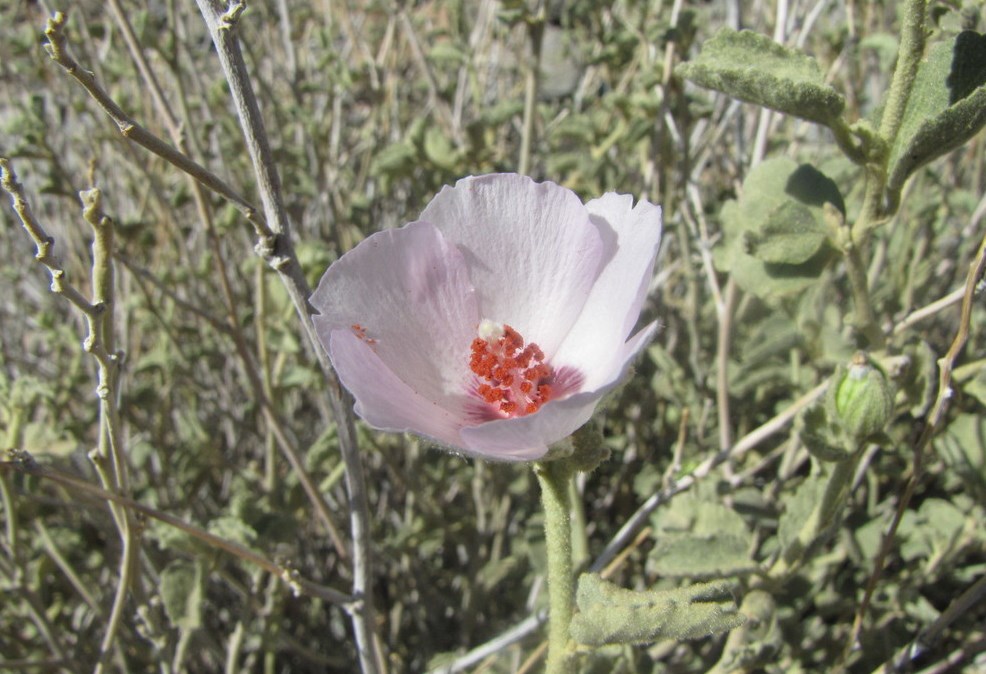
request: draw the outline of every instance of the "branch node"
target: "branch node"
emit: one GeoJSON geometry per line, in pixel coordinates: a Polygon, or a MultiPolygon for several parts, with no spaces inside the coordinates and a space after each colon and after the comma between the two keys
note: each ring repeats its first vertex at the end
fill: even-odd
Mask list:
{"type": "Polygon", "coordinates": [[[228,10],[219,17],[219,30],[233,30],[240,17],[246,8],[246,3],[241,0],[230,4],[228,10]]]}
{"type": "Polygon", "coordinates": [[[285,566],[280,575],[281,580],[288,585],[294,597],[299,597],[302,593],[302,586],[299,580],[300,576],[299,572],[294,567],[285,566]]]}
{"type": "Polygon", "coordinates": [[[7,448],[6,453],[9,460],[17,464],[25,470],[29,472],[37,472],[41,470],[41,467],[34,458],[29,451],[18,447],[7,448]]]}
{"type": "Polygon", "coordinates": [[[260,236],[257,243],[254,248],[256,254],[266,261],[270,262],[275,255],[276,245],[276,236],[260,236]]]}

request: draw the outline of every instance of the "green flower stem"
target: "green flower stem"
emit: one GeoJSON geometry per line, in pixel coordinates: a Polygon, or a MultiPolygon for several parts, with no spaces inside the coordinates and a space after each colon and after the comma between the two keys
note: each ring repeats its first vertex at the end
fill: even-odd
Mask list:
{"type": "Polygon", "coordinates": [[[833,469],[828,479],[821,499],[802,527],[796,540],[787,546],[768,572],[769,578],[782,579],[794,572],[800,567],[809,548],[836,520],[848,497],[857,465],[862,452],[857,449],[851,457],[833,464],[833,469]]]}
{"type": "Polygon", "coordinates": [[[920,62],[923,55],[926,38],[925,23],[927,0],[906,0],[901,9],[902,20],[898,58],[885,107],[881,120],[879,134],[888,145],[893,143],[901,125],[920,62]]]}
{"type": "Polygon", "coordinates": [[[867,341],[867,349],[875,351],[881,350],[885,345],[885,337],[877,321],[871,303],[865,264],[859,250],[854,244],[850,243],[843,249],[847,273],[852,292],[856,326],[860,331],[867,341]]]}
{"type": "Polygon", "coordinates": [[[884,194],[887,176],[887,163],[891,149],[899,132],[924,51],[926,39],[926,0],[906,0],[901,9],[902,22],[897,63],[882,116],[878,134],[880,147],[867,161],[866,190],[860,216],[852,227],[852,240],[858,244],[864,242],[868,233],[889,215],[884,207],[884,194]]]}
{"type": "Polygon", "coordinates": [[[569,646],[569,628],[573,612],[573,601],[575,586],[572,552],[571,504],[569,488],[574,472],[569,462],[563,459],[536,464],[535,470],[542,492],[542,501],[545,513],[545,533],[547,546],[549,607],[548,652],[545,674],[564,674],[570,670],[567,666],[570,655],[569,646]]]}
{"type": "MultiPolygon", "coordinates": [[[[898,58],[879,129],[877,141],[866,159],[866,187],[860,215],[850,230],[847,244],[844,248],[846,265],[853,294],[857,325],[868,341],[870,350],[880,350],[884,345],[885,339],[874,318],[867,285],[865,267],[858,249],[866,244],[870,232],[896,210],[896,206],[885,207],[885,190],[889,155],[900,129],[924,50],[926,38],[926,0],[907,0],[901,9],[902,23],[898,58]]],[[[841,147],[846,143],[836,135],[841,147]]]]}

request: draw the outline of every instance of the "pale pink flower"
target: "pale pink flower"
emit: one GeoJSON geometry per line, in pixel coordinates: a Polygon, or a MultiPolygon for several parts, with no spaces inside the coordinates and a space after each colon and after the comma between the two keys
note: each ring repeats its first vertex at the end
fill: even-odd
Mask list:
{"type": "Polygon", "coordinates": [[[617,385],[629,363],[655,332],[656,323],[649,324],[628,340],[644,302],[660,240],[661,208],[614,192],[583,204],[573,192],[550,182],[538,183],[517,174],[495,174],[462,179],[453,187],[444,187],[414,223],[373,234],[330,266],[311,298],[317,331],[341,380],[356,399],[356,412],[375,429],[413,432],[476,458],[511,461],[535,460],[590,419],[599,400],[617,385]]]}

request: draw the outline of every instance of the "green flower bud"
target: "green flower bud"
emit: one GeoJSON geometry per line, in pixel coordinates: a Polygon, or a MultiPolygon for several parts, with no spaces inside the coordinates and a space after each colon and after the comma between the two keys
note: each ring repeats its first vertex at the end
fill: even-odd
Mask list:
{"type": "Polygon", "coordinates": [[[891,418],[894,410],[894,392],[884,372],[870,360],[864,352],[857,352],[848,367],[840,367],[833,376],[832,384],[829,390],[829,408],[832,413],[831,417],[853,440],[860,441],[883,430],[891,418]]]}

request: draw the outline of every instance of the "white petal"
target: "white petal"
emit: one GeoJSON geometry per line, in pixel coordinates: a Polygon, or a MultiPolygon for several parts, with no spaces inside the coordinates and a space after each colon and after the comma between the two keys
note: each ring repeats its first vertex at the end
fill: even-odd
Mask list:
{"type": "Polygon", "coordinates": [[[381,359],[368,344],[347,329],[333,331],[329,338],[329,353],[339,378],[356,399],[356,413],[376,429],[399,432],[411,431],[446,444],[461,445],[458,429],[462,426],[461,411],[447,409],[421,395],[396,375],[381,359]]]}
{"type": "Polygon", "coordinates": [[[552,360],[553,367],[570,366],[578,369],[586,376],[581,390],[588,390],[609,384],[625,363],[624,343],[637,321],[653,271],[654,262],[660,245],[661,227],[661,208],[641,200],[634,208],[632,196],[609,193],[586,204],[594,223],[604,232],[603,240],[612,245],[609,260],[601,271],[577,320],[552,360]]]}
{"type": "MultiPolygon", "coordinates": [[[[380,232],[369,237],[331,266],[310,299],[319,313],[313,320],[324,345],[329,335],[339,331],[353,331],[357,324],[365,333],[365,342],[394,375],[427,400],[453,410],[459,408],[468,369],[469,350],[479,318],[475,297],[463,256],[433,225],[417,222],[399,229],[380,232]]],[[[361,401],[363,410],[370,412],[369,402],[361,401]]],[[[355,393],[355,388],[346,381],[347,388],[355,393]]]]}
{"type": "Polygon", "coordinates": [[[598,230],[590,221],[588,211],[573,192],[550,182],[536,183],[523,175],[497,174],[462,179],[453,187],[445,187],[431,202],[420,216],[421,220],[435,224],[449,241],[458,246],[465,256],[471,281],[476,288],[480,317],[513,326],[528,342],[536,342],[550,358],[577,318],[601,267],[603,247],[598,230]]]}
{"type": "Polygon", "coordinates": [[[550,402],[541,408],[537,413],[521,417],[492,421],[476,426],[462,429],[461,434],[469,453],[486,459],[504,461],[523,461],[536,460],[544,456],[550,445],[567,437],[589,420],[604,392],[591,392],[572,396],[564,400],[550,402]]]}

